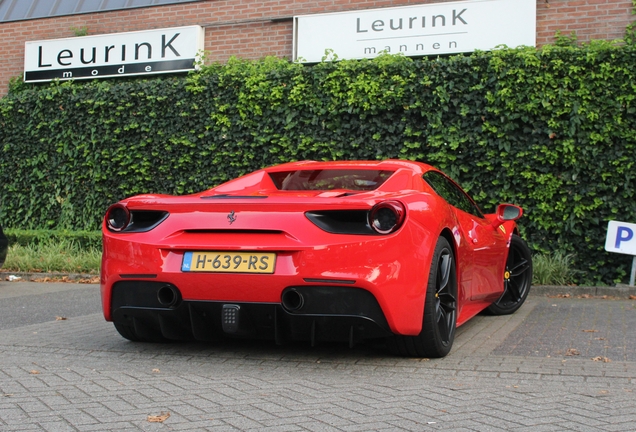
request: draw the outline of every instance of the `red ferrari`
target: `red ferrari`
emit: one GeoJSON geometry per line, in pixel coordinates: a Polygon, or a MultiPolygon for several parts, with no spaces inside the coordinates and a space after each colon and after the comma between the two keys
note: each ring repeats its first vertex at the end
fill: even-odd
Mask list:
{"type": "Polygon", "coordinates": [[[494,214],[483,214],[473,200],[450,178],[430,165],[408,161],[388,161],[296,162],[262,169],[203,192],[187,196],[141,195],[123,200],[107,209],[103,225],[103,255],[101,271],[101,293],[104,315],[123,337],[133,341],[214,340],[226,337],[241,337],[287,341],[347,341],[351,346],[363,340],[385,338],[390,349],[401,356],[443,357],[451,350],[456,328],[484,309],[493,314],[510,314],[520,307],[528,295],[532,278],[532,260],[529,248],[519,235],[515,221],[523,215],[521,207],[501,203],[494,214]]]}

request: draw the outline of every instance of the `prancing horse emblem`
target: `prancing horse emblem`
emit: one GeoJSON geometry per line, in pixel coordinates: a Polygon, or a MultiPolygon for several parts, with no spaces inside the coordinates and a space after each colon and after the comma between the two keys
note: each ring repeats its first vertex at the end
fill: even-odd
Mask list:
{"type": "Polygon", "coordinates": [[[233,210],[228,214],[227,218],[230,224],[230,225],[234,222],[236,221],[235,211],[233,210]]]}

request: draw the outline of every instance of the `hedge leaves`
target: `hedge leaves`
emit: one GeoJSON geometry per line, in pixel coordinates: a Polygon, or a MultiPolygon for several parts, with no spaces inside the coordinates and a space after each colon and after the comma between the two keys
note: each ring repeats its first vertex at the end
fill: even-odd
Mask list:
{"type": "Polygon", "coordinates": [[[521,222],[523,233],[535,251],[558,251],[574,255],[581,281],[606,282],[625,280],[631,259],[602,251],[607,220],[636,221],[636,48],[595,41],[587,46],[505,49],[444,58],[414,59],[386,55],[373,60],[325,62],[309,67],[273,58],[254,61],[232,60],[224,65],[214,64],[188,76],[145,80],[106,80],[17,87],[0,101],[0,145],[1,221],[5,227],[28,229],[97,229],[106,206],[124,197],[145,192],[183,194],[196,192],[264,166],[301,159],[323,160],[404,158],[426,161],[449,173],[473,195],[487,213],[501,201],[523,205],[527,215],[521,222]]]}

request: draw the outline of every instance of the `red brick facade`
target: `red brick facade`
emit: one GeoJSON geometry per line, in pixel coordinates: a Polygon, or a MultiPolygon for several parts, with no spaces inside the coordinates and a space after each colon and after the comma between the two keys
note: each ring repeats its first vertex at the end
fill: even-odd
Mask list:
{"type": "MultiPolygon", "coordinates": [[[[211,60],[224,61],[233,56],[255,59],[269,55],[290,58],[292,53],[292,16],[297,15],[443,2],[449,0],[401,0],[389,1],[355,0],[207,0],[199,2],[97,13],[4,23],[0,23],[0,39],[2,43],[2,51],[0,55],[0,96],[6,94],[9,78],[23,75],[24,45],[25,41],[71,37],[75,35],[72,29],[86,27],[91,35],[201,24],[205,29],[205,48],[211,60]]],[[[559,30],[564,34],[576,33],[579,41],[584,42],[593,39],[615,39],[623,37],[626,26],[634,20],[631,0],[537,0],[537,46],[553,42],[555,32],[559,30]]]]}

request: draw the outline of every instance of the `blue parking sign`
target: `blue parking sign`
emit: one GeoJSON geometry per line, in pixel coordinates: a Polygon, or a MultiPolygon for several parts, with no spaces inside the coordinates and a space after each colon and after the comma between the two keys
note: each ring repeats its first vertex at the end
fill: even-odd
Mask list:
{"type": "Polygon", "coordinates": [[[617,221],[609,221],[605,246],[606,251],[636,256],[636,224],[617,221]]]}
{"type": "Polygon", "coordinates": [[[633,287],[635,285],[636,277],[636,224],[617,221],[609,221],[606,239],[605,248],[606,251],[624,254],[633,256],[631,273],[629,286],[633,287]]]}

